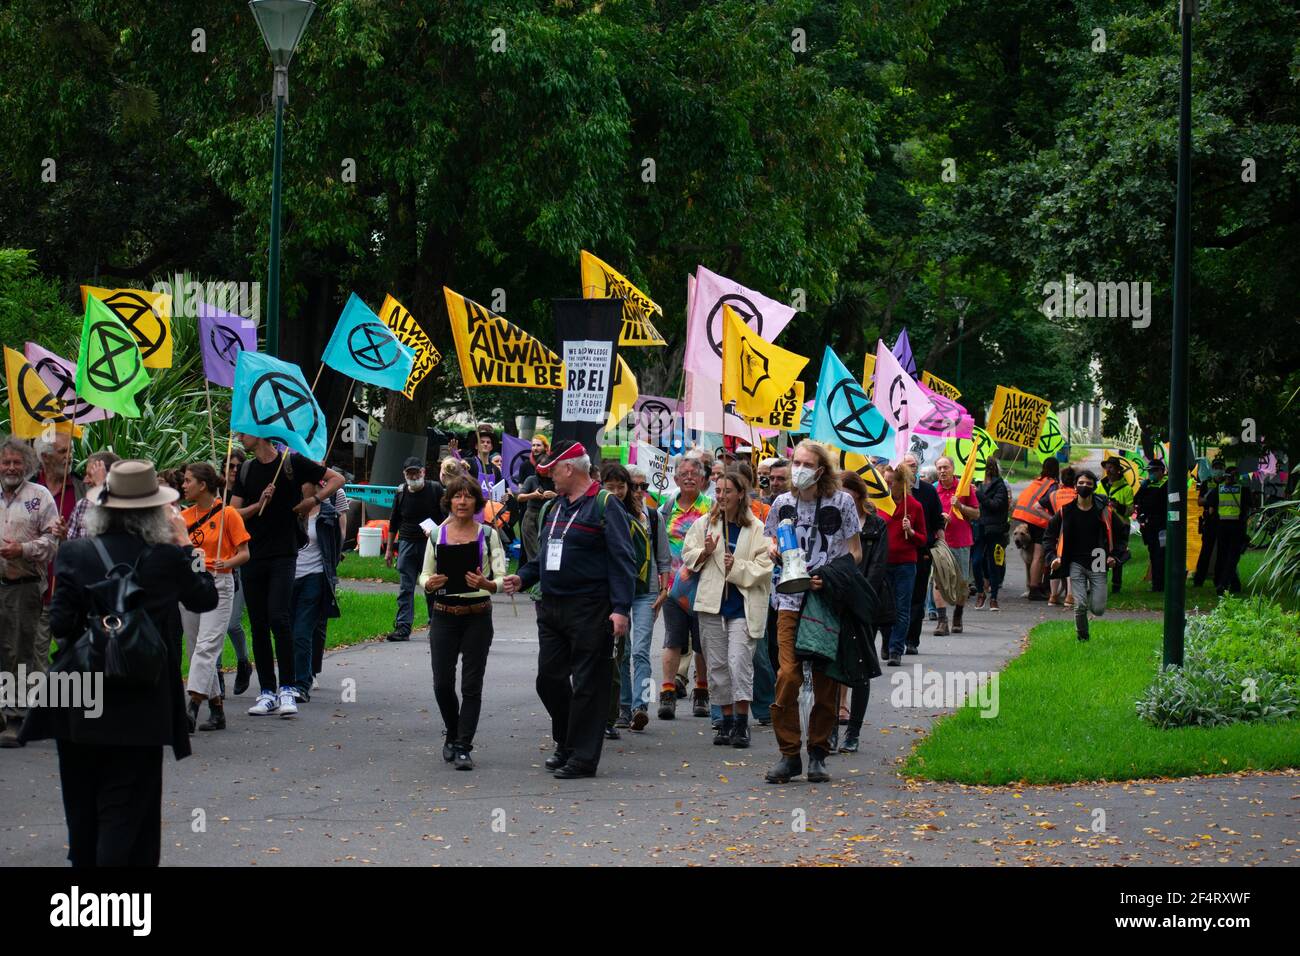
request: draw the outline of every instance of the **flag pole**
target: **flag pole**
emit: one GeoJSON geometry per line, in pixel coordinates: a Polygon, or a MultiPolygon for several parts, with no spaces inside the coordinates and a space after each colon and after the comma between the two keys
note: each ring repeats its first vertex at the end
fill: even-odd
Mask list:
{"type": "Polygon", "coordinates": [[[212,456],[215,460],[217,453],[217,447],[215,439],[215,434],[212,409],[212,404],[209,381],[205,370],[204,377],[205,395],[207,407],[207,416],[209,428],[212,456]]]}
{"type": "Polygon", "coordinates": [[[349,388],[342,407],[342,412],[334,430],[332,431],[330,440],[325,454],[324,463],[328,463],[329,456],[336,438],[340,429],[343,418],[347,415],[347,411],[356,380],[350,379],[349,388]]]}
{"type": "Polygon", "coordinates": [[[233,435],[228,437],[227,450],[222,473],[222,507],[219,524],[219,530],[217,542],[217,560],[220,560],[221,544],[224,534],[224,527],[229,494],[231,490],[227,479],[233,446],[233,435]]]}
{"type": "MultiPolygon", "coordinates": [[[[274,486],[277,481],[289,453],[288,447],[286,447],[280,456],[280,460],[271,482],[270,485],[274,486]]],[[[260,506],[257,515],[261,516],[269,499],[263,498],[260,506]]]]}

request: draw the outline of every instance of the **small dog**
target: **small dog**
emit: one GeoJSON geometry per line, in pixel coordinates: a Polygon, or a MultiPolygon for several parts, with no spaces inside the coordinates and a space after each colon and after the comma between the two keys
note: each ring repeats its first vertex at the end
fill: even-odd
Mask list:
{"type": "Polygon", "coordinates": [[[1025,567],[1026,579],[1028,581],[1034,552],[1034,543],[1030,536],[1028,523],[1020,522],[1014,526],[1011,535],[1012,540],[1019,552],[1025,567]]]}

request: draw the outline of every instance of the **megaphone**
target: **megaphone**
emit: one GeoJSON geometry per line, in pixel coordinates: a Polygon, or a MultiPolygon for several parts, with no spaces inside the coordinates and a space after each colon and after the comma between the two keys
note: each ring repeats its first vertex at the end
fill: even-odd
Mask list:
{"type": "Polygon", "coordinates": [[[782,566],[780,580],[776,587],[777,592],[785,594],[801,593],[811,588],[811,579],[807,569],[806,558],[803,550],[798,543],[793,520],[786,518],[779,523],[777,536],[778,548],[781,554],[782,566]]]}

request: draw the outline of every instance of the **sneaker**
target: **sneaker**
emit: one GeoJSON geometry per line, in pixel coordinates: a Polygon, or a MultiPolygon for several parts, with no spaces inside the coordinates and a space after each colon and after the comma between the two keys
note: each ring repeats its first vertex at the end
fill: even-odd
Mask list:
{"type": "Polygon", "coordinates": [[[606,725],[604,733],[605,738],[611,740],[617,740],[621,739],[621,735],[612,722],[606,725]]]}
{"type": "Polygon", "coordinates": [[[455,759],[456,753],[456,746],[446,738],[441,750],[442,759],[446,762],[450,763],[455,759]]]}
{"type": "Polygon", "coordinates": [[[390,633],[385,637],[388,642],[405,642],[410,640],[409,634],[405,634],[401,632],[394,631],[390,633]]]}
{"type": "Polygon", "coordinates": [[[906,645],[904,652],[905,655],[919,655],[919,647],[915,645],[906,645]]]}
{"type": "Polygon", "coordinates": [[[975,594],[975,603],[974,605],[975,609],[982,609],[985,607],[986,595],[982,591],[975,594]]]}
{"type": "Polygon", "coordinates": [[[988,609],[991,611],[1000,611],[997,598],[990,598],[989,600],[988,609]]]}
{"type": "Polygon", "coordinates": [[[453,765],[455,770],[462,771],[472,771],[475,767],[467,749],[462,746],[457,746],[455,750],[453,765]]]}
{"type": "Polygon", "coordinates": [[[646,710],[642,708],[638,708],[633,712],[630,724],[630,729],[635,732],[642,732],[648,724],[649,720],[648,714],[646,710]]]}
{"type": "Polygon", "coordinates": [[[631,716],[629,711],[621,711],[613,726],[618,729],[629,729],[631,726],[631,716]]]}
{"type": "Polygon", "coordinates": [[[890,657],[887,663],[887,666],[896,667],[902,665],[901,657],[896,654],[890,657]]]}
{"type": "Polygon", "coordinates": [[[937,621],[938,617],[937,612],[932,610],[927,613],[927,621],[937,621]]]}
{"type": "Polygon", "coordinates": [[[296,703],[305,703],[310,701],[310,697],[308,693],[297,687],[290,689],[296,703]]]}
{"type": "Polygon", "coordinates": [[[259,695],[254,705],[248,709],[248,714],[256,716],[262,716],[271,714],[277,712],[279,708],[279,700],[277,695],[273,691],[263,690],[259,695]]]}
{"type": "Polygon", "coordinates": [[[279,704],[278,713],[283,718],[290,718],[295,717],[298,713],[298,707],[291,687],[281,687],[279,694],[279,704]]]}

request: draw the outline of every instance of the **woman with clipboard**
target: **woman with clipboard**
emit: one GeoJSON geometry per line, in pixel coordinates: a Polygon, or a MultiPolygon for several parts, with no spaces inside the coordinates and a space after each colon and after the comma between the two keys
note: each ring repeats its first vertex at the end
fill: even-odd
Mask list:
{"type": "Polygon", "coordinates": [[[481,695],[488,654],[493,636],[490,596],[499,590],[506,573],[505,555],[495,530],[475,522],[474,517],[486,504],[478,483],[459,475],[447,483],[442,505],[449,517],[429,535],[420,582],[428,601],[430,629],[429,635],[435,697],[446,727],[442,756],[458,770],[473,770],[470,754],[481,708],[481,695]],[[461,666],[461,687],[459,700],[454,686],[458,660],[461,666]]]}

